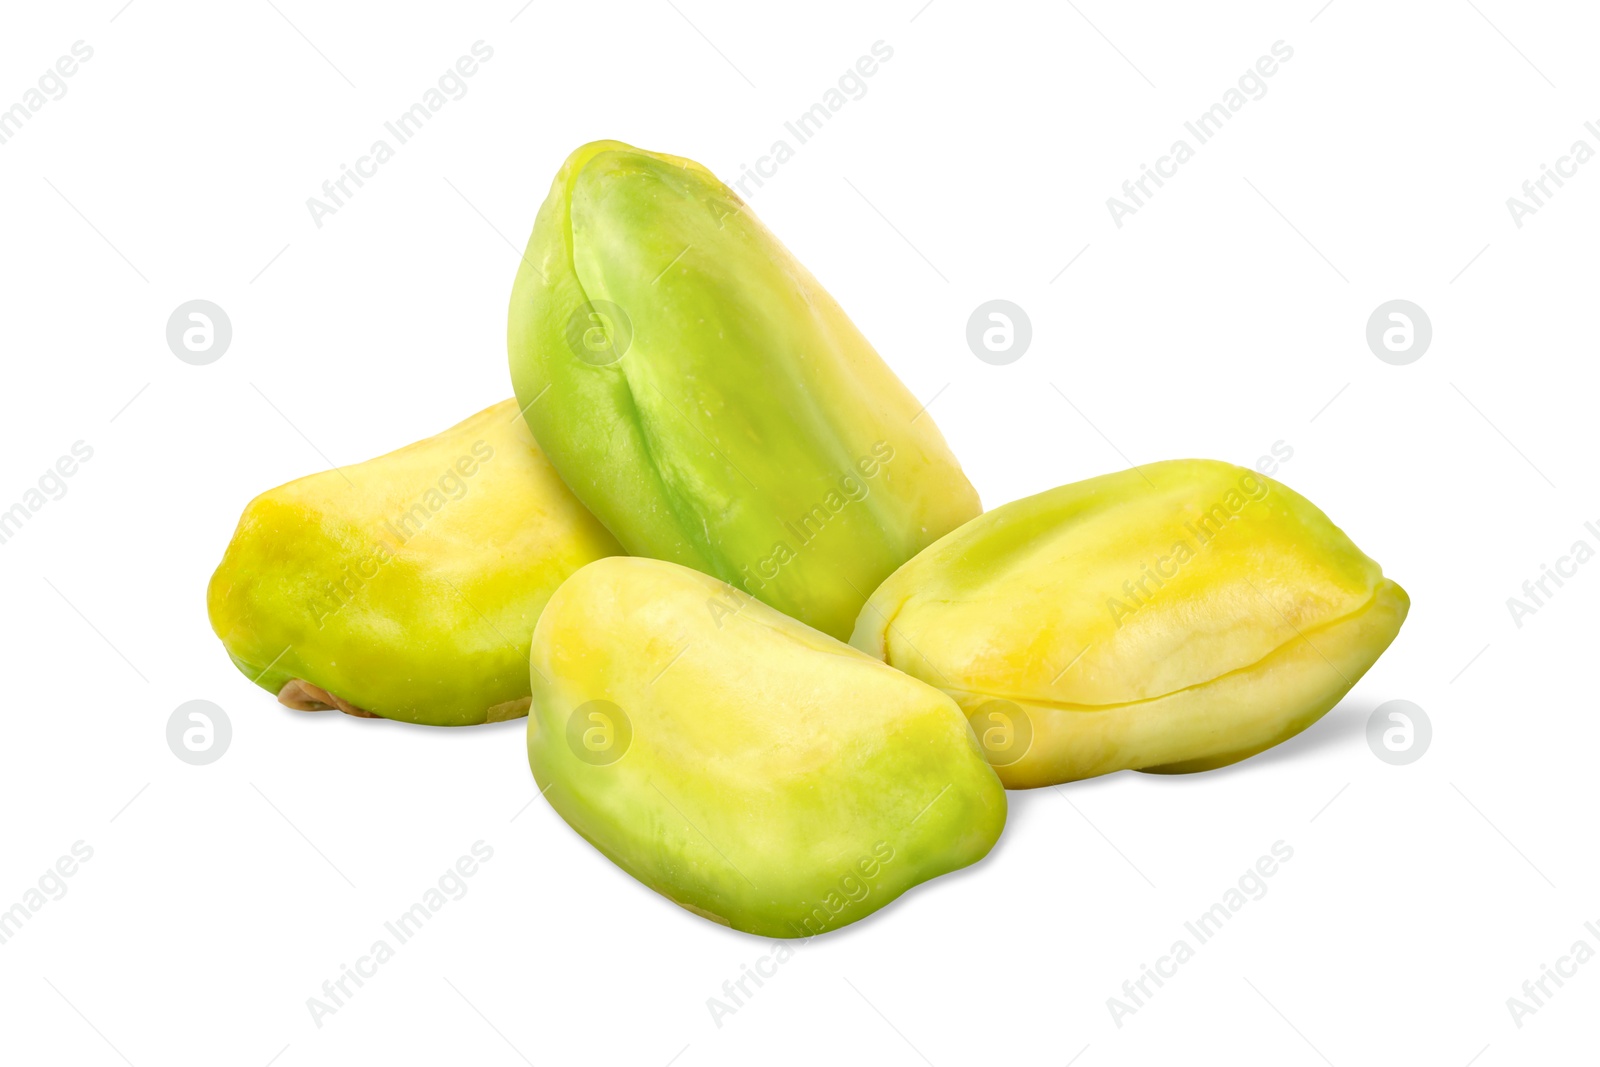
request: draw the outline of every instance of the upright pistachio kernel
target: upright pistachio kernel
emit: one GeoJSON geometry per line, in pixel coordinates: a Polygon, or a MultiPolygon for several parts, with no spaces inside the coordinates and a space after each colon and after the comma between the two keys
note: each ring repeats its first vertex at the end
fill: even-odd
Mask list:
{"type": "Polygon", "coordinates": [[[709,170],[691,161],[602,140],[577,149],[557,174],[535,223],[512,293],[508,337],[513,382],[533,432],[563,478],[631,554],[670,560],[717,577],[833,636],[845,640],[867,595],[900,564],[980,511],[978,497],[922,404],[905,388],[825,289],[709,170]]]}

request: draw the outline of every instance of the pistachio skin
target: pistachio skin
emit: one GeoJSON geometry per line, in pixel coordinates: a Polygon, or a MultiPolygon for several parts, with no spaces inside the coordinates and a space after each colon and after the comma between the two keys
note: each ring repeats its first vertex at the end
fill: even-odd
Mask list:
{"type": "Polygon", "coordinates": [[[868,593],[903,561],[981,511],[978,497],[929,416],[819,283],[709,170],[691,161],[601,140],[575,150],[557,174],[537,219],[513,288],[507,336],[513,382],[535,435],[570,487],[632,554],[670,560],[715,576],[831,635],[845,640],[868,593]]]}
{"type": "Polygon", "coordinates": [[[1005,824],[1006,795],[954,703],[942,693],[701,573],[663,560],[617,557],[586,565],[555,593],[535,629],[531,654],[533,705],[528,724],[528,758],[540,792],[577,832],[636,879],[697,915],[748,933],[777,938],[813,936],[861,919],[923,881],[974,863],[990,850],[1005,824]],[[603,755],[584,757],[594,707],[605,708],[603,755]]]}
{"type": "Polygon", "coordinates": [[[349,713],[434,725],[467,725],[525,714],[528,699],[527,654],[532,627],[548,598],[568,575],[590,561],[622,550],[604,527],[577,502],[539,451],[513,400],[506,400],[431,438],[360,464],[310,475],[259,495],[248,504],[207,590],[212,626],[241,673],[294,707],[323,706],[329,694],[349,713]],[[298,681],[321,690],[313,705],[291,683],[298,681]]]}
{"type": "Polygon", "coordinates": [[[1000,744],[1015,744],[996,764],[1000,777],[1011,789],[1057,784],[1125,769],[1178,773],[1212,769],[1243,759],[1296,735],[1336,705],[1394,639],[1407,614],[1410,599],[1317,508],[1293,490],[1254,471],[1206,459],[1157,463],[1074,483],[999,507],[947,536],[898,570],[874,593],[858,619],[852,644],[950,693],[983,729],[993,721],[1000,744]]]}

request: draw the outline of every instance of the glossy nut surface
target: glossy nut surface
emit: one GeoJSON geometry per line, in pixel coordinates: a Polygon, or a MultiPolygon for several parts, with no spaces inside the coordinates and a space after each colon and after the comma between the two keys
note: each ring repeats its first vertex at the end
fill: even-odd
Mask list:
{"type": "Polygon", "coordinates": [[[995,509],[937,542],[882,583],[860,615],[852,644],[950,693],[967,711],[1003,781],[1012,788],[1046,785],[1127,769],[1178,772],[1212,769],[1252,755],[1299,733],[1336,704],[1395,638],[1410,601],[1322,512],[1292,489],[1252,471],[1211,460],[1158,462],[1060,487],[995,509]]]}
{"type": "Polygon", "coordinates": [[[373,460],[304,477],[262,494],[249,503],[207,590],[212,626],[240,671],[289,706],[309,711],[332,706],[351,714],[437,725],[466,725],[525,715],[529,692],[526,664],[531,630],[546,601],[565,578],[584,564],[622,549],[567,489],[535,444],[514,400],[506,400],[439,434],[373,460]]]}
{"type": "Polygon", "coordinates": [[[720,578],[818,629],[845,640],[866,597],[889,573],[938,537],[980,513],[979,499],[922,404],[905,388],[824,288],[716,177],[697,163],[603,140],[579,148],[565,161],[540,211],[513,289],[507,334],[513,381],[534,433],[566,481],[631,554],[671,560],[720,578]]]}
{"type": "Polygon", "coordinates": [[[535,631],[532,650],[534,702],[528,725],[529,760],[542,795],[578,833],[639,881],[696,914],[740,930],[771,937],[810,937],[862,919],[921,882],[974,863],[990,850],[1005,823],[1006,796],[953,701],[926,685],[699,572],[663,561],[618,556],[580,569],[551,599],[535,631]]]}

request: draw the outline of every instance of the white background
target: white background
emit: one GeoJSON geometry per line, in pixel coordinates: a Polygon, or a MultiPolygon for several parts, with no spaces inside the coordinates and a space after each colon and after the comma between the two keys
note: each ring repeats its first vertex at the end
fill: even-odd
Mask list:
{"type": "Polygon", "coordinates": [[[0,766],[0,909],[17,902],[80,839],[94,855],[0,952],[0,1057],[15,1063],[876,1063],[1529,1063],[1592,1058],[1600,962],[1587,965],[1519,1028],[1505,1003],[1600,919],[1594,836],[1594,640],[1600,564],[1589,564],[1517,628],[1505,603],[1600,519],[1593,475],[1597,161],[1517,228],[1504,203],[1600,118],[1595,14],[1582,5],[1342,0],[1288,4],[738,3],[715,0],[319,5],[300,0],[9,5],[0,45],[0,107],[12,105],[78,39],[95,54],[0,152],[0,300],[5,376],[0,508],[11,506],[78,440],[95,454],[0,552],[7,724],[0,766]],[[809,943],[719,1028],[705,1002],[773,945],[702,921],[631,881],[534,799],[520,721],[453,732],[285,710],[235,671],[207,625],[203,590],[245,501],[262,489],[429,435],[508,395],[504,314],[518,255],[555,169],[574,146],[604,136],[695,158],[733,178],[880,39],[894,57],[750,202],[832,292],[935,417],[989,506],[1134,462],[1201,455],[1250,464],[1281,440],[1294,450],[1278,476],[1321,506],[1413,596],[1411,618],[1389,652],[1330,716],[1280,750],[1220,772],[1174,779],[1126,774],[1012,796],[1006,836],[982,865],[922,887],[867,921],[809,943]],[[495,53],[453,102],[319,230],[304,205],[481,38],[495,53]],[[479,839],[495,853],[455,901],[319,1029],[305,1005],[479,839]],[[1120,230],[1105,204],[1280,39],[1295,52],[1254,99],[1120,230]],[[1151,1001],[1117,1027],[1106,1004],[1280,839],[1295,856],[1151,1001]],[[195,297],[217,301],[233,320],[233,346],[211,366],[181,364],[163,337],[171,310],[195,297]],[[1427,710],[1435,740],[1417,763],[1390,767],[1368,750],[1364,724],[1377,703],[1403,697],[1427,710]],[[980,363],[963,340],[971,309],[999,296],[1028,310],[1033,346],[1009,367],[980,363]],[[1433,346],[1409,367],[1380,363],[1363,338],[1373,308],[1401,297],[1431,315],[1433,346]],[[218,763],[193,768],[166,747],[168,715],[196,697],[225,707],[234,739],[218,763]]]}

